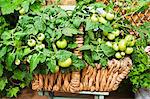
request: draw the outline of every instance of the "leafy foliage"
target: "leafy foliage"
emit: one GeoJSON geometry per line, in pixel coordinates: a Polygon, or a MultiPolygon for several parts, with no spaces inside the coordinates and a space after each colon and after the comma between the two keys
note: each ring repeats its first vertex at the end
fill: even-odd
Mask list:
{"type": "Polygon", "coordinates": [[[147,45],[150,44],[149,41],[150,40],[149,35],[150,29],[148,28],[150,25],[150,23],[148,22],[144,23],[142,26],[138,27],[135,27],[135,28],[139,34],[140,36],[140,37],[137,41],[134,49],[134,53],[132,54],[132,58],[134,65],[134,66],[130,74],[129,73],[130,80],[132,83],[134,87],[133,91],[137,91],[139,87],[140,88],[150,88],[150,72],[149,74],[150,70],[150,56],[148,56],[144,50],[147,45]]]}

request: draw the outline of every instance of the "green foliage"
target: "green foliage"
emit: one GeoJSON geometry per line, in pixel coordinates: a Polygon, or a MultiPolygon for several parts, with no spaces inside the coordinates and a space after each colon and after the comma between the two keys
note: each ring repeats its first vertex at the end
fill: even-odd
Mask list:
{"type": "Polygon", "coordinates": [[[7,14],[14,13],[15,10],[19,10],[24,9],[25,12],[29,12],[28,11],[30,7],[31,6],[33,10],[32,4],[34,6],[36,5],[34,4],[39,2],[43,3],[46,1],[44,0],[12,0],[14,1],[10,0],[1,0],[0,3],[1,10],[3,15],[7,14]]]}
{"type": "Polygon", "coordinates": [[[140,36],[140,37],[137,41],[135,46],[134,51],[132,55],[133,65],[134,65],[132,70],[130,74],[129,73],[130,80],[132,83],[134,87],[133,91],[137,91],[139,87],[140,88],[150,88],[150,72],[149,74],[150,70],[150,56],[148,56],[144,50],[147,45],[150,44],[149,41],[150,40],[149,37],[150,29],[148,28],[150,24],[149,22],[144,23],[142,26],[138,27],[135,27],[135,28],[139,34],[140,36]]]}

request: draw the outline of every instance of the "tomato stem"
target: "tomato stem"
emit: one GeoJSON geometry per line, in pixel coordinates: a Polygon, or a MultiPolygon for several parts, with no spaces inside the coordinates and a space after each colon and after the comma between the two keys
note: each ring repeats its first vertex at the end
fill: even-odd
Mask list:
{"type": "Polygon", "coordinates": [[[57,52],[57,49],[55,43],[52,43],[52,46],[55,53],[57,52]]]}

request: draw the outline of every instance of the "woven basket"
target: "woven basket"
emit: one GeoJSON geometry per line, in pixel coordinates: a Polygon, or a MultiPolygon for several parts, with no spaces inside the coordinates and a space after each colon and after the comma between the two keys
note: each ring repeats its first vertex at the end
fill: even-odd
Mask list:
{"type": "MultiPolygon", "coordinates": [[[[132,66],[132,60],[128,57],[123,58],[125,59],[117,60],[115,59],[109,60],[108,65],[106,69],[102,69],[100,64],[96,64],[95,62],[96,68],[93,68],[93,67],[86,64],[86,66],[82,71],[78,72],[74,72],[63,74],[60,72],[59,72],[55,74],[50,74],[50,73],[46,75],[36,74],[35,73],[34,78],[32,82],[32,89],[34,90],[41,91],[39,90],[45,91],[64,92],[68,92],[75,93],[81,91],[96,91],[101,92],[103,91],[108,92],[116,90],[119,86],[120,82],[127,76],[132,66]]],[[[150,9],[147,9],[147,10],[141,13],[133,13],[132,15],[124,17],[125,18],[131,21],[133,25],[137,25],[138,26],[142,24],[142,23],[146,21],[150,21],[150,9]]],[[[79,48],[82,47],[84,40],[82,35],[77,35],[76,38],[76,43],[78,44],[78,48],[77,47],[74,51],[75,54],[80,58],[82,58],[82,52],[81,52],[77,49],[79,48]]],[[[107,4],[108,3],[110,3],[106,0],[96,0],[98,1],[102,1],[107,4]]],[[[81,31],[83,31],[83,27],[81,25],[80,30],[81,31]]],[[[118,8],[114,9],[117,11],[120,9],[118,8]]],[[[122,11],[122,14],[124,14],[124,11],[122,11]]]]}

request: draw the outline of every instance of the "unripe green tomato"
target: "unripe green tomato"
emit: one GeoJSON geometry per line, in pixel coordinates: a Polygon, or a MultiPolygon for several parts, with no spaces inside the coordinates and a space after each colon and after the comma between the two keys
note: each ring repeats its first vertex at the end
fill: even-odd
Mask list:
{"type": "Polygon", "coordinates": [[[103,39],[99,38],[96,40],[100,43],[98,44],[102,44],[102,40],[103,39]]]}
{"type": "Polygon", "coordinates": [[[113,44],[113,49],[116,51],[120,50],[119,49],[118,44],[116,43],[113,44]]]}
{"type": "Polygon", "coordinates": [[[125,56],[125,52],[121,52],[121,55],[124,56],[125,56]]]}
{"type": "Polygon", "coordinates": [[[106,15],[106,19],[111,21],[112,20],[113,20],[115,16],[113,15],[115,14],[107,13],[106,15]]]}
{"type": "Polygon", "coordinates": [[[119,36],[120,32],[117,28],[116,30],[112,31],[112,32],[115,36],[119,36]]]}
{"type": "Polygon", "coordinates": [[[126,54],[131,54],[133,52],[133,48],[131,47],[127,47],[125,51],[126,54]]]}
{"type": "Polygon", "coordinates": [[[62,49],[66,47],[67,47],[67,42],[64,38],[63,40],[58,40],[56,43],[57,47],[62,49]]]}
{"type": "Polygon", "coordinates": [[[19,10],[19,12],[21,15],[25,14],[25,10],[23,8],[19,10]]]}
{"type": "Polygon", "coordinates": [[[116,22],[113,26],[114,30],[115,29],[119,28],[119,26],[116,22]]]}
{"type": "Polygon", "coordinates": [[[134,46],[134,45],[136,41],[134,36],[132,35],[127,35],[125,38],[126,42],[127,40],[127,45],[130,46],[134,46]]]}
{"type": "Polygon", "coordinates": [[[114,40],[115,39],[115,35],[111,33],[109,33],[108,36],[107,36],[109,40],[114,40]]]}
{"type": "Polygon", "coordinates": [[[104,31],[103,30],[103,35],[106,36],[108,36],[108,32],[104,31]]]}
{"type": "Polygon", "coordinates": [[[43,33],[39,33],[37,37],[39,39],[37,40],[43,41],[45,39],[45,35],[43,33]]]}
{"type": "Polygon", "coordinates": [[[107,22],[108,21],[104,18],[103,17],[99,17],[98,19],[100,23],[106,24],[107,22]]]}
{"type": "Polygon", "coordinates": [[[98,22],[98,16],[95,14],[94,13],[91,17],[91,21],[96,22],[98,22]]]}
{"type": "Polygon", "coordinates": [[[55,69],[54,73],[60,72],[59,71],[59,66],[56,66],[55,69]]]}
{"type": "Polygon", "coordinates": [[[29,39],[28,42],[27,42],[30,47],[32,47],[36,45],[36,41],[33,39],[29,39]]]}
{"type": "Polygon", "coordinates": [[[59,59],[58,64],[58,65],[62,67],[69,67],[72,63],[72,62],[71,58],[68,58],[68,59],[64,61],[60,61],[59,59]]]}
{"type": "Polygon", "coordinates": [[[103,17],[106,17],[106,13],[107,14],[104,10],[102,14],[101,12],[101,16],[103,17]]]}
{"type": "Polygon", "coordinates": [[[120,52],[117,52],[115,55],[115,57],[119,59],[123,57],[121,55],[120,52]]]}
{"type": "Polygon", "coordinates": [[[18,59],[16,59],[15,62],[16,65],[20,65],[20,60],[18,59]]]}
{"type": "Polygon", "coordinates": [[[121,39],[118,44],[120,52],[121,51],[125,51],[126,49],[126,44],[127,44],[126,40],[122,39],[121,39]]]}
{"type": "Polygon", "coordinates": [[[106,44],[107,46],[112,47],[112,43],[109,41],[107,41],[106,44]]]}

